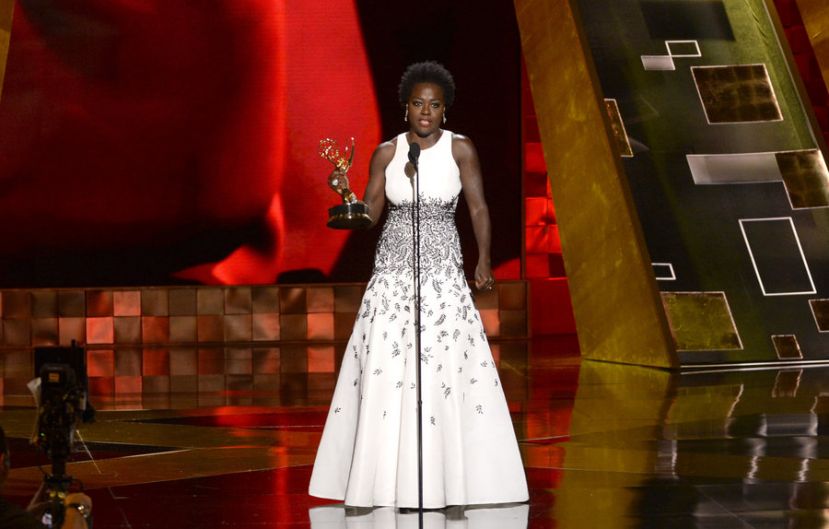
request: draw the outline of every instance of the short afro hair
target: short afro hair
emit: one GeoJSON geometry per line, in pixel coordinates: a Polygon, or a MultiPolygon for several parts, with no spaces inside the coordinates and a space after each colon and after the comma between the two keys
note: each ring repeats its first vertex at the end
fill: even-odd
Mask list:
{"type": "Polygon", "coordinates": [[[432,83],[441,87],[445,99],[444,103],[447,108],[453,104],[455,95],[455,83],[452,74],[442,65],[435,61],[425,61],[411,64],[406,69],[401,78],[398,90],[399,102],[405,107],[413,89],[416,84],[421,83],[432,83]]]}

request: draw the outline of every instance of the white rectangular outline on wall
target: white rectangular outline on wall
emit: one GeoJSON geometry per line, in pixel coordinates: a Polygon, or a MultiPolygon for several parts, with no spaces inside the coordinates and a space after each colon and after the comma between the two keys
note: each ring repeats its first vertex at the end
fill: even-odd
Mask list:
{"type": "Polygon", "coordinates": [[[768,297],[792,295],[809,295],[817,293],[812,276],[801,245],[792,217],[772,217],[768,218],[756,218],[738,219],[739,225],[747,249],[757,278],[764,296],[768,297]],[[812,289],[811,291],[793,292],[767,293],[759,273],[754,256],[743,225],[744,222],[761,222],[784,221],[788,221],[797,244],[804,267],[812,289]]]}
{"type": "Polygon", "coordinates": [[[670,271],[670,277],[660,277],[656,275],[656,271],[654,270],[655,279],[658,281],[672,281],[677,279],[674,268],[673,269],[672,263],[653,262],[651,267],[662,266],[667,266],[670,271]]]}
{"type": "MultiPolygon", "coordinates": [[[[629,139],[624,122],[618,104],[617,100],[614,98],[605,98],[604,101],[607,102],[612,102],[613,105],[619,118],[619,122],[621,126],[625,141],[630,152],[633,153],[633,150],[631,145],[629,139]]],[[[634,158],[634,154],[627,155],[627,154],[620,153],[620,157],[625,158],[634,158]]]]}
{"type": "Polygon", "coordinates": [[[666,40],[665,43],[668,55],[674,58],[698,58],[703,57],[697,40],[666,40]],[[670,45],[673,44],[693,44],[696,49],[696,55],[688,54],[673,54],[670,45]]]}
{"type": "Polygon", "coordinates": [[[723,125],[748,125],[762,123],[782,122],[785,119],[769,74],[768,69],[764,63],[751,63],[749,64],[727,64],[721,65],[691,66],[691,71],[695,89],[696,90],[708,125],[714,126],[723,125]],[[772,99],[780,114],[780,119],[752,121],[719,122],[713,123],[710,120],[695,77],[692,72],[697,69],[707,69],[727,67],[733,67],[736,66],[762,66],[764,70],[772,92],[772,99]]]}
{"type": "MultiPolygon", "coordinates": [[[[726,306],[729,317],[738,339],[739,348],[735,349],[716,349],[704,350],[707,351],[729,351],[744,350],[744,346],[741,337],[739,329],[736,324],[731,310],[729,301],[725,291],[661,291],[661,295],[664,307],[664,294],[671,294],[692,295],[697,294],[721,294],[726,306]]],[[[677,348],[677,351],[698,351],[694,349],[683,349],[677,348]]]]}
{"type": "Polygon", "coordinates": [[[821,330],[815,311],[813,302],[818,301],[829,301],[829,299],[823,298],[819,298],[808,300],[811,312],[812,312],[813,318],[815,320],[816,328],[819,333],[829,333],[829,329],[825,330],[821,330]]]}

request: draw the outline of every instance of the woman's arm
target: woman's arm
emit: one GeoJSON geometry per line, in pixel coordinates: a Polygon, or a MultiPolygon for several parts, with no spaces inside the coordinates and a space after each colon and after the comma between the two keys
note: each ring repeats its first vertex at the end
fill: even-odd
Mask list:
{"type": "Polygon", "coordinates": [[[369,180],[365,191],[363,201],[368,205],[368,212],[372,221],[370,227],[376,225],[382,214],[385,204],[385,169],[393,158],[395,150],[395,144],[392,142],[386,142],[379,145],[375,150],[372,155],[369,166],[369,180]]]}
{"type": "Polygon", "coordinates": [[[482,176],[477,151],[469,138],[455,134],[452,143],[452,151],[460,170],[460,177],[465,197],[469,210],[478,249],[478,260],[474,277],[476,289],[491,288],[494,281],[492,277],[490,255],[491,233],[491,225],[488,208],[484,197],[482,176]]]}

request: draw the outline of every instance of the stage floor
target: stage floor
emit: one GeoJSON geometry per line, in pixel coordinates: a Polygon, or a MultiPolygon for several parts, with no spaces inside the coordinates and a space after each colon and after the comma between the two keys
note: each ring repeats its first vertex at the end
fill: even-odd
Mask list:
{"type": "MultiPolygon", "coordinates": [[[[829,443],[825,442],[829,421],[829,368],[681,373],[580,361],[573,337],[532,342],[509,342],[510,355],[501,355],[500,370],[521,445],[531,490],[530,505],[458,509],[426,513],[426,528],[512,529],[652,527],[657,528],[829,528],[829,443]]],[[[334,374],[284,376],[273,390],[188,394],[138,395],[99,399],[97,422],[80,427],[82,441],[68,471],[83,482],[95,505],[95,528],[248,528],[271,527],[327,529],[417,527],[417,515],[385,509],[346,512],[340,504],[309,497],[306,492],[311,466],[334,383],[334,374]]],[[[34,421],[34,411],[25,397],[4,397],[0,421],[10,438],[13,466],[3,494],[25,504],[43,479],[37,463],[45,462],[24,441],[34,421]]]]}

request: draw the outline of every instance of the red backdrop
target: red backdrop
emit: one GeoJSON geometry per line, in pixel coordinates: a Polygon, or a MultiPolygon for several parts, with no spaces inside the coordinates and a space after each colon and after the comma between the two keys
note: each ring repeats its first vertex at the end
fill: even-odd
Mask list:
{"type": "MultiPolygon", "coordinates": [[[[0,117],[0,286],[77,286],[185,282],[226,283],[267,283],[283,278],[301,280],[349,279],[351,273],[340,257],[349,234],[325,228],[326,210],[339,199],[324,186],[329,166],[317,156],[317,141],[325,136],[357,138],[357,157],[351,176],[357,190],[364,189],[368,156],[381,138],[381,117],[374,83],[380,69],[385,99],[395,105],[395,83],[386,82],[390,70],[377,63],[386,44],[374,41],[374,52],[367,51],[361,29],[367,10],[351,0],[280,2],[272,0],[85,0],[17,0],[0,117]]],[[[398,76],[408,56],[395,57],[392,75],[398,76]]],[[[361,269],[371,251],[360,245],[361,269]]]]}

